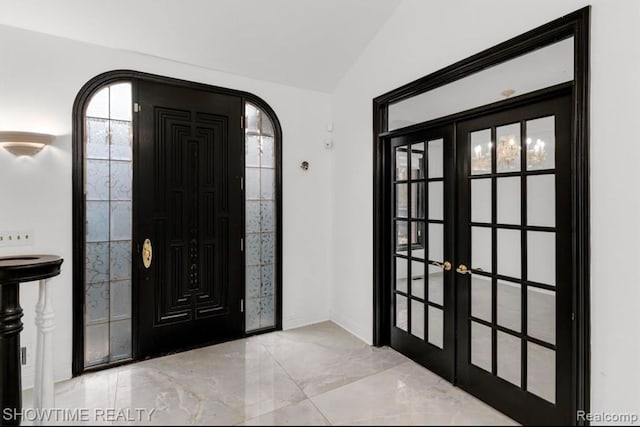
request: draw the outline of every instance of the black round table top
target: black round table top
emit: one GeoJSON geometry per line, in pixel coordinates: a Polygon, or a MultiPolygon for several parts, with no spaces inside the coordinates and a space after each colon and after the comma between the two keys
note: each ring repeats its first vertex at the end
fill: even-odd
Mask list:
{"type": "Polygon", "coordinates": [[[60,274],[60,267],[63,262],[61,257],[54,255],[19,255],[15,256],[0,257],[0,284],[11,283],[17,283],[41,280],[56,276],[60,274]]]}

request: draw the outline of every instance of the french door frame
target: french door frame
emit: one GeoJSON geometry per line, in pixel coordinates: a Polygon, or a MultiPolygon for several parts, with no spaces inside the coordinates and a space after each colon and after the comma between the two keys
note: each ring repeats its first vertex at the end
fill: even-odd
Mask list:
{"type": "MultiPolygon", "coordinates": [[[[72,108],[72,188],[73,232],[73,282],[72,311],[73,315],[72,356],[72,375],[77,376],[87,372],[109,368],[140,360],[136,350],[138,315],[136,308],[138,304],[138,263],[133,259],[132,281],[132,358],[122,362],[85,368],[84,360],[85,254],[85,195],[84,165],[85,157],[84,146],[85,124],[84,116],[86,108],[94,94],[103,87],[114,83],[128,81],[132,83],[132,92],[134,103],[137,96],[136,80],[142,80],[219,94],[223,94],[241,97],[243,107],[250,103],[265,111],[273,121],[274,129],[275,159],[275,187],[276,209],[275,225],[276,229],[275,327],[244,333],[244,337],[282,329],[282,277],[282,146],[283,132],[277,115],[267,102],[252,93],[131,70],[116,70],[103,73],[89,80],[79,91],[72,108]]],[[[245,258],[243,255],[241,280],[242,286],[242,299],[246,300],[245,258]]],[[[243,238],[245,231],[245,201],[243,196],[242,209],[242,222],[243,238]]],[[[134,118],[133,141],[134,148],[137,140],[137,125],[134,118]]],[[[245,144],[245,132],[242,131],[242,143],[245,144]]],[[[247,313],[243,313],[243,330],[247,313]]],[[[244,155],[241,166],[246,170],[244,155]]],[[[139,236],[133,235],[134,241],[139,241],[139,236]]],[[[133,251],[134,256],[139,252],[133,251]]]]}
{"type": "Polygon", "coordinates": [[[532,100],[555,96],[564,89],[572,92],[571,187],[571,211],[574,230],[571,243],[572,253],[572,306],[575,319],[572,325],[571,340],[572,411],[590,411],[590,268],[589,229],[590,225],[589,206],[589,43],[590,5],[579,10],[534,29],[410,83],[377,97],[373,101],[373,226],[374,243],[373,252],[373,308],[373,341],[376,346],[389,345],[392,322],[389,253],[392,237],[385,231],[390,219],[390,196],[385,173],[389,168],[389,159],[385,154],[386,146],[392,137],[408,134],[451,122],[467,119],[526,104],[532,100]],[[574,37],[574,81],[518,97],[392,131],[387,129],[388,105],[453,82],[487,68],[572,36],[574,37]]]}

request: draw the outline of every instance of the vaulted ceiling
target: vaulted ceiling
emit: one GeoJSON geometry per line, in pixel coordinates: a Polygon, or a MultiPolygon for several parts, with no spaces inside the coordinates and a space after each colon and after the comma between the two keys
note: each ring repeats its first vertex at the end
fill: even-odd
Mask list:
{"type": "Polygon", "coordinates": [[[108,0],[21,0],[0,2],[0,24],[12,26],[103,46],[137,52],[253,78],[322,91],[331,91],[402,0],[108,0]]]}

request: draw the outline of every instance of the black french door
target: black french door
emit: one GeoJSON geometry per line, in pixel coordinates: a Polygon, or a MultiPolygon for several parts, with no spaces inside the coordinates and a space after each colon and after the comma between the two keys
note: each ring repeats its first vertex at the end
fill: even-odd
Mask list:
{"type": "Polygon", "coordinates": [[[241,120],[244,106],[240,97],[142,80],[138,80],[136,85],[139,110],[137,117],[138,141],[135,161],[134,234],[134,266],[138,266],[137,287],[138,326],[137,331],[138,359],[243,336],[241,267],[242,207],[241,179],[243,175],[243,154],[241,120]]]}
{"type": "Polygon", "coordinates": [[[571,398],[572,382],[571,371],[572,282],[571,165],[570,151],[571,95],[566,95],[462,122],[457,125],[458,234],[456,242],[457,270],[456,276],[457,302],[457,380],[459,385],[524,424],[570,424],[574,422],[571,398]]]}
{"type": "Polygon", "coordinates": [[[556,94],[512,108],[477,114],[472,118],[389,139],[386,176],[390,214],[386,232],[390,233],[391,323],[390,340],[393,347],[523,424],[573,424],[575,411],[572,391],[576,381],[572,376],[572,288],[571,129],[571,96],[556,94]]]}
{"type": "Polygon", "coordinates": [[[393,166],[391,191],[393,224],[392,229],[392,315],[391,342],[392,346],[445,378],[453,380],[454,356],[454,304],[452,263],[454,227],[453,196],[454,192],[453,141],[453,127],[449,125],[414,134],[393,138],[389,147],[393,166]]]}

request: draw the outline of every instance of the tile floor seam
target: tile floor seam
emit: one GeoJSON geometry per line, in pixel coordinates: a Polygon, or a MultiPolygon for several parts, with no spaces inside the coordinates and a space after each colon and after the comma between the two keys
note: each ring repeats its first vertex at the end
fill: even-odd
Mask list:
{"type": "Polygon", "coordinates": [[[306,399],[310,399],[310,398],[304,391],[297,382],[287,370],[280,362],[270,350],[263,344],[259,342],[258,343],[271,356],[276,363],[283,371],[292,382],[300,391],[305,397],[306,399]]]}
{"type": "MultiPolygon", "coordinates": [[[[390,366],[379,371],[371,373],[365,376],[351,380],[332,389],[326,390],[321,393],[311,396],[306,392],[302,388],[289,372],[280,362],[276,357],[274,353],[270,351],[268,347],[263,344],[258,342],[273,358],[276,362],[284,371],[298,388],[300,389],[307,399],[311,400],[312,398],[348,385],[361,380],[369,377],[386,371],[392,369],[405,363],[412,362],[412,361],[408,359],[405,361],[392,366],[390,366]]],[[[364,341],[358,337],[354,337],[356,338],[364,343],[371,348],[378,348],[368,344],[364,341]]],[[[388,346],[378,347],[381,348],[387,348],[392,351],[396,352],[401,355],[405,356],[388,346]]],[[[338,324],[337,326],[341,328],[338,324]]]]}
{"type": "Polygon", "coordinates": [[[113,405],[114,409],[117,409],[117,401],[118,391],[120,379],[120,371],[117,367],[118,371],[116,371],[116,382],[114,395],[113,400],[113,405]]]}
{"type": "Polygon", "coordinates": [[[352,385],[363,380],[365,380],[373,376],[378,375],[402,365],[407,364],[416,363],[410,360],[405,361],[399,364],[382,370],[378,372],[372,373],[348,383],[342,385],[331,390],[327,390],[312,397],[308,397],[308,399],[318,410],[321,414],[329,423],[329,425],[334,425],[328,418],[322,410],[317,405],[314,399],[318,398],[328,393],[331,393],[344,387],[352,385]]]}
{"type": "Polygon", "coordinates": [[[307,399],[313,406],[323,418],[327,423],[327,424],[331,426],[334,425],[329,419],[327,415],[318,407],[312,399],[308,397],[307,399]]]}

